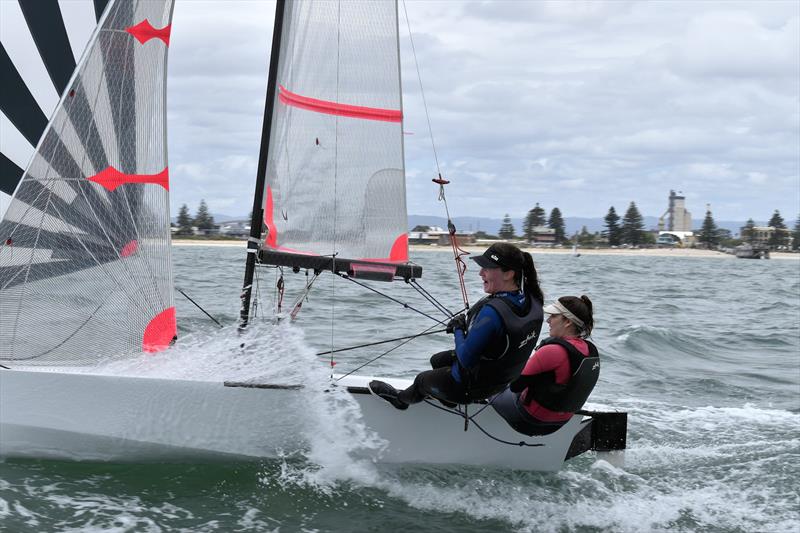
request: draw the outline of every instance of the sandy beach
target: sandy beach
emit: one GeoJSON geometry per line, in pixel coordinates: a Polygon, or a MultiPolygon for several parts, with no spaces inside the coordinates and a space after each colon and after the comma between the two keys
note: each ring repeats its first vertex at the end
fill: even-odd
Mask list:
{"type": "MultiPolygon", "coordinates": [[[[665,257],[736,259],[733,255],[711,250],[683,248],[619,248],[615,249],[607,248],[581,248],[577,251],[582,255],[603,255],[665,257]]],[[[176,246],[211,246],[244,247],[246,241],[230,240],[213,240],[173,239],[172,243],[176,246]]],[[[570,255],[573,253],[571,247],[555,248],[522,247],[533,255],[560,254],[570,255]]],[[[420,252],[436,252],[449,251],[448,247],[424,245],[410,245],[410,250],[415,253],[420,252]]],[[[800,253],[771,252],[770,259],[776,259],[800,261],[800,253]]],[[[466,251],[476,255],[486,250],[484,245],[477,246],[471,245],[461,247],[466,251]]]]}

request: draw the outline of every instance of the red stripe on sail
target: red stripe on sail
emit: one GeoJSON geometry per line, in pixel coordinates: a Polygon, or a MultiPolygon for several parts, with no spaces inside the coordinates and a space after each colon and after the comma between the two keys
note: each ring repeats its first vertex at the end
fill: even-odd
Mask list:
{"type": "Polygon", "coordinates": [[[134,254],[138,251],[138,240],[132,240],[124,246],[120,252],[120,256],[124,258],[130,256],[134,254]]]}
{"type": "Polygon", "coordinates": [[[163,41],[169,47],[169,43],[171,28],[171,24],[161,29],[154,28],[149,21],[146,19],[134,26],[126,28],[126,31],[136,38],[141,44],[144,44],[151,39],[157,38],[163,41]]]}
{"type": "Polygon", "coordinates": [[[274,223],[273,206],[273,200],[271,188],[268,185],[265,203],[264,216],[264,222],[267,227],[268,231],[266,239],[266,244],[273,248],[277,248],[277,230],[274,223]]]}
{"type": "Polygon", "coordinates": [[[333,115],[371,120],[393,122],[401,122],[402,118],[402,112],[398,110],[365,107],[339,103],[312,98],[296,94],[289,91],[282,86],[279,86],[279,100],[284,104],[315,112],[333,115]]]}
{"type": "Polygon", "coordinates": [[[99,184],[108,190],[112,191],[121,185],[129,183],[144,183],[160,185],[169,191],[169,185],[168,168],[166,168],[158,174],[149,175],[141,174],[126,174],[119,171],[113,167],[110,166],[101,172],[88,178],[88,180],[99,184]]]}
{"type": "Polygon", "coordinates": [[[176,337],[177,328],[175,308],[171,307],[166,309],[154,317],[148,324],[144,331],[143,338],[143,350],[148,353],[154,353],[165,350],[173,341],[176,337]]]}
{"type": "Polygon", "coordinates": [[[397,237],[391,249],[389,259],[393,262],[408,262],[408,233],[404,233],[397,237]]]}

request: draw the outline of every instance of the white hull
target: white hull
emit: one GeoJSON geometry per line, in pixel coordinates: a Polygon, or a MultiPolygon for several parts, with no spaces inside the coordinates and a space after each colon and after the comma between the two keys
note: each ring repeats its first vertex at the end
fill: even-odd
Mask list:
{"type": "MultiPolygon", "coordinates": [[[[270,458],[303,445],[303,433],[298,426],[297,414],[307,400],[303,390],[229,386],[215,382],[0,369],[0,456],[98,461],[153,462],[270,458]]],[[[489,407],[475,419],[491,435],[512,442],[543,443],[542,447],[521,447],[495,442],[473,425],[464,433],[464,419],[424,403],[399,411],[375,396],[361,393],[371,378],[351,376],[338,383],[351,388],[360,405],[365,424],[389,443],[378,463],[461,464],[550,471],[560,469],[574,436],[590,419],[578,416],[555,434],[544,437],[525,437],[510,429],[489,407]]],[[[407,385],[407,380],[386,380],[401,388],[407,385]]],[[[482,406],[470,406],[471,415],[482,406]]]]}

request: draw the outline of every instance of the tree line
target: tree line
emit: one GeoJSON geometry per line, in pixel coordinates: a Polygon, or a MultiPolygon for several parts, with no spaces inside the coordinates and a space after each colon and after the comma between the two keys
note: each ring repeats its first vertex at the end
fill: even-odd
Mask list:
{"type": "Polygon", "coordinates": [[[175,235],[192,235],[194,232],[193,228],[195,227],[200,230],[210,230],[214,228],[214,218],[210,213],[207,204],[203,198],[200,203],[195,216],[193,217],[190,215],[188,206],[184,204],[180,207],[176,222],[177,230],[175,235]]]}
{"type": "MultiPolygon", "coordinates": [[[[612,205],[604,218],[605,231],[592,233],[584,226],[581,231],[570,238],[567,237],[563,215],[558,207],[553,207],[548,217],[545,210],[537,203],[527,214],[523,224],[523,234],[519,236],[529,241],[534,241],[538,228],[544,227],[553,230],[553,243],[562,244],[569,242],[585,245],[595,244],[601,237],[606,239],[609,245],[616,246],[623,244],[636,245],[652,243],[653,239],[644,229],[644,220],[635,203],[631,201],[623,217],[619,216],[612,205]]],[[[516,238],[515,229],[511,222],[509,214],[505,214],[498,236],[506,240],[516,238]]]]}
{"type": "MultiPolygon", "coordinates": [[[[796,250],[800,249],[800,215],[798,215],[794,228],[790,231],[779,211],[776,208],[766,226],[774,227],[776,231],[772,231],[767,244],[772,248],[787,247],[791,244],[792,249],[796,250]]],[[[717,227],[710,209],[707,209],[704,220],[698,235],[698,241],[706,247],[711,248],[722,244],[734,245],[739,243],[731,238],[730,231],[717,227]]],[[[751,217],[742,229],[740,242],[754,243],[756,239],[755,222],[751,217]]]]}
{"type": "MultiPolygon", "coordinates": [[[[565,224],[559,207],[554,207],[548,216],[545,210],[537,203],[528,213],[523,223],[523,233],[518,236],[509,215],[505,214],[498,236],[503,239],[523,238],[528,241],[533,241],[538,227],[553,229],[554,244],[572,243],[588,246],[597,244],[601,238],[606,240],[609,246],[629,245],[633,246],[655,244],[655,236],[644,229],[644,220],[635,203],[631,201],[624,215],[620,217],[614,206],[610,207],[604,218],[604,231],[592,233],[584,226],[570,238],[566,237],[565,224]]],[[[708,248],[724,245],[732,246],[743,242],[753,242],[755,238],[755,224],[752,218],[748,220],[741,233],[741,240],[736,240],[728,229],[717,227],[709,207],[697,236],[697,241],[708,248]]],[[[791,242],[792,249],[796,250],[800,249],[800,214],[791,232],[776,208],[767,225],[783,231],[776,231],[771,234],[769,242],[770,247],[788,246],[791,242]]],[[[477,232],[479,238],[489,236],[481,232],[477,232]]]]}

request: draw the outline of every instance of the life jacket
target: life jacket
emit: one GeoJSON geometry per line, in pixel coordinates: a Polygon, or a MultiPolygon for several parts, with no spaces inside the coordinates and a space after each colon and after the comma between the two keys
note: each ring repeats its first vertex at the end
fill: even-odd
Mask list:
{"type": "Polygon", "coordinates": [[[571,343],[565,339],[550,337],[542,341],[538,348],[551,344],[557,344],[563,347],[567,352],[570,364],[571,376],[566,384],[559,384],[555,382],[555,372],[551,371],[531,376],[525,376],[528,386],[523,404],[529,404],[531,400],[552,411],[559,412],[575,412],[583,406],[591,393],[599,377],[600,365],[599,355],[596,347],[593,343],[586,341],[590,352],[585,356],[571,343]]]}
{"type": "Polygon", "coordinates": [[[500,391],[511,381],[518,377],[536,345],[543,321],[542,305],[526,294],[526,306],[519,308],[500,296],[490,295],[477,302],[467,313],[468,329],[484,305],[489,305],[498,313],[506,333],[505,337],[483,354],[477,367],[469,369],[460,368],[461,375],[467,377],[468,389],[472,397],[484,396],[500,391]]]}

